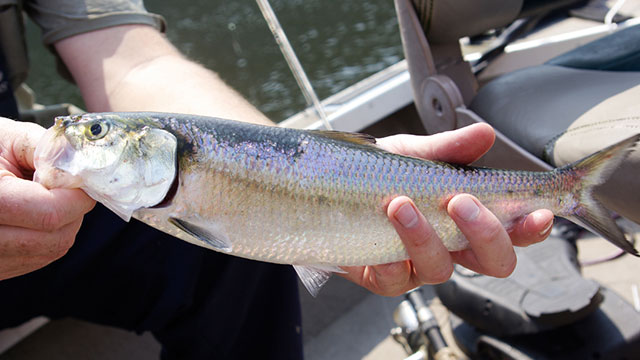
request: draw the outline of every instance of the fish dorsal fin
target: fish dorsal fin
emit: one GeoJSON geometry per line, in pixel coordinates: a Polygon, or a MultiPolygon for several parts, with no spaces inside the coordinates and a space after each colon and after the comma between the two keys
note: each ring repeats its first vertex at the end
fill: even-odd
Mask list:
{"type": "Polygon", "coordinates": [[[316,130],[312,132],[316,135],[321,136],[332,139],[356,144],[360,145],[371,146],[376,144],[376,138],[373,136],[367,134],[347,132],[328,130],[316,130]]]}
{"type": "Polygon", "coordinates": [[[183,231],[206,244],[210,247],[218,251],[228,253],[232,251],[231,243],[226,235],[222,231],[218,231],[215,229],[208,229],[193,223],[189,221],[173,217],[169,217],[168,221],[183,231]]]}
{"type": "Polygon", "coordinates": [[[319,265],[293,265],[293,266],[301,281],[305,287],[313,297],[316,297],[322,287],[329,279],[332,272],[341,273],[347,273],[337,266],[319,265]]]}

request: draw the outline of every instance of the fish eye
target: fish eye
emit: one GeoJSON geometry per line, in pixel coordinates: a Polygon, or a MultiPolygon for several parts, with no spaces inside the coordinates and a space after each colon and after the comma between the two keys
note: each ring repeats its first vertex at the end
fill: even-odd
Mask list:
{"type": "Polygon", "coordinates": [[[102,123],[98,122],[96,122],[92,124],[87,128],[85,128],[85,133],[87,138],[91,140],[97,140],[103,138],[107,134],[109,130],[109,126],[107,122],[102,123]]]}

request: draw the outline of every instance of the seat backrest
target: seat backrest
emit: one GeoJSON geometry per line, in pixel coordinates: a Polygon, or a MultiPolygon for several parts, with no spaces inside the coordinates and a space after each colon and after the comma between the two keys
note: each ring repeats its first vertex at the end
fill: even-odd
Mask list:
{"type": "Polygon", "coordinates": [[[448,0],[444,1],[428,0],[412,0],[415,9],[429,42],[433,44],[456,42],[462,37],[479,35],[489,30],[504,27],[519,18],[543,14],[558,9],[584,2],[584,0],[448,0]]]}

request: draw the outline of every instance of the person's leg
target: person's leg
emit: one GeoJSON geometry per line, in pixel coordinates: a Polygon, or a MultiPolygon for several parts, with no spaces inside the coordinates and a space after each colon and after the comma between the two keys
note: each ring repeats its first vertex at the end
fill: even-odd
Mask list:
{"type": "Polygon", "coordinates": [[[45,315],[54,318],[69,316],[139,332],[150,331],[163,343],[163,358],[242,358],[257,354],[264,358],[302,358],[300,311],[295,274],[291,267],[258,262],[232,257],[192,245],[160,232],[136,221],[124,223],[101,205],[86,217],[75,244],[63,258],[36,272],[0,282],[0,327],[14,326],[34,316],[45,315]]]}

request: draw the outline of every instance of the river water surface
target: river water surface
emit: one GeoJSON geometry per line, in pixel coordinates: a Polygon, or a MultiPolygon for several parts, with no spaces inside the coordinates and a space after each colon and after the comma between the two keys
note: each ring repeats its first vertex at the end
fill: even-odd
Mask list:
{"type": "MultiPolygon", "coordinates": [[[[205,0],[174,1],[166,0],[146,0],[145,5],[149,11],[163,15],[168,22],[168,38],[190,58],[219,73],[221,77],[273,120],[280,121],[303,109],[307,105],[254,0],[217,1],[205,0]]],[[[359,1],[301,0],[271,0],[271,4],[320,98],[325,98],[384,68],[397,62],[403,58],[393,0],[359,1]]],[[[32,25],[27,27],[32,67],[28,84],[36,90],[39,102],[46,104],[61,102],[72,102],[82,105],[78,91],[56,75],[54,61],[41,46],[37,29],[32,25]]]]}

